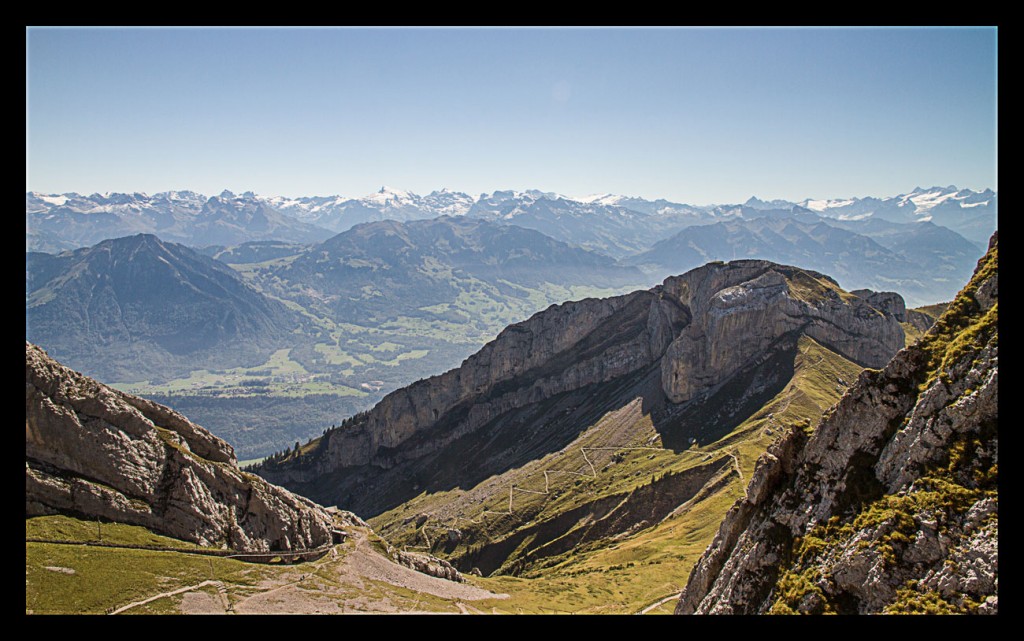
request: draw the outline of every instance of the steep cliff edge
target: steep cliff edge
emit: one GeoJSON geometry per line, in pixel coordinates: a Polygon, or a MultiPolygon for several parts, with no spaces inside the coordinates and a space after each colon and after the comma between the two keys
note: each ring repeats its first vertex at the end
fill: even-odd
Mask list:
{"type": "Polygon", "coordinates": [[[205,545],[219,545],[243,551],[269,551],[313,548],[331,542],[332,518],[322,507],[238,469],[231,446],[167,407],[114,390],[58,363],[36,346],[26,342],[26,516],[64,513],[86,518],[99,518],[146,527],[159,533],[205,545]]]}
{"type": "Polygon", "coordinates": [[[712,543],[692,571],[675,613],[887,613],[938,612],[995,613],[998,606],[998,326],[997,234],[992,236],[988,253],[979,262],[973,278],[919,343],[901,351],[880,371],[867,370],[810,435],[793,430],[761,456],[744,497],[731,508],[712,543]]]}
{"type": "MultiPolygon", "coordinates": [[[[768,359],[802,333],[862,366],[880,367],[903,345],[904,333],[890,307],[903,308],[902,301],[868,292],[863,298],[843,291],[832,279],[819,273],[757,260],[707,264],[650,290],[606,299],[591,299],[554,306],[508,328],[458,368],[391,393],[367,413],[330,432],[300,453],[266,462],[257,469],[260,474],[326,504],[334,504],[372,516],[419,493],[408,466],[439,458],[448,446],[500,421],[523,407],[539,407],[548,400],[654,370],[664,398],[677,405],[711,396],[740,372],[768,359]]],[[[547,436],[524,426],[525,417],[507,421],[503,431],[521,429],[520,446],[547,436]]],[[[543,424],[542,409],[527,422],[543,424]]],[[[465,483],[454,475],[446,483],[465,483]]],[[[478,470],[485,477],[499,470],[478,470]]]]}

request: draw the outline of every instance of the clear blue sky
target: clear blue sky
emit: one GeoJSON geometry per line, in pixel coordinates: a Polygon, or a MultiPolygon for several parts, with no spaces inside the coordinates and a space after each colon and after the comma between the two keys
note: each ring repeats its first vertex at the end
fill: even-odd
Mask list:
{"type": "Polygon", "coordinates": [[[159,191],[188,188],[212,195],[226,189],[270,195],[364,195],[385,184],[423,194],[442,187],[474,194],[496,190],[537,188],[572,195],[608,192],[699,204],[737,202],[749,197],[798,199],[897,194],[919,186],[954,184],[975,189],[996,188],[996,29],[848,29],[32,29],[27,29],[27,190],[47,192],[159,191]]]}

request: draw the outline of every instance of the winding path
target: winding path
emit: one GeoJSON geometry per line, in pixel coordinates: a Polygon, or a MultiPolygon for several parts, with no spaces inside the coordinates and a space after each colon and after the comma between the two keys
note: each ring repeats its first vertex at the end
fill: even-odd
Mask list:
{"type": "Polygon", "coordinates": [[[669,595],[663,598],[644,608],[636,614],[646,614],[667,602],[668,602],[674,599],[678,599],[682,593],[681,591],[669,595]]]}
{"type": "MultiPolygon", "coordinates": [[[[220,581],[206,580],[198,584],[187,586],[170,591],[160,593],[149,597],[141,601],[133,602],[111,611],[107,614],[119,614],[129,609],[149,603],[158,599],[178,594],[197,590],[209,585],[213,585],[217,587],[219,592],[225,588],[220,581]]],[[[224,608],[229,611],[229,606],[224,608]]]]}

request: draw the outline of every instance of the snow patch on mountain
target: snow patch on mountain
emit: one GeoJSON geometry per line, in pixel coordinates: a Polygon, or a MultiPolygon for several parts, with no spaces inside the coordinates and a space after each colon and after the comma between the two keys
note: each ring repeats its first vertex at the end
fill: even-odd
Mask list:
{"type": "Polygon", "coordinates": [[[805,208],[818,212],[822,212],[828,209],[848,206],[856,202],[856,199],[822,199],[820,200],[806,200],[799,204],[805,208]]]}
{"type": "Polygon", "coordinates": [[[581,197],[571,198],[579,202],[587,204],[618,205],[623,201],[627,199],[627,197],[608,193],[604,194],[594,194],[581,197]]]}

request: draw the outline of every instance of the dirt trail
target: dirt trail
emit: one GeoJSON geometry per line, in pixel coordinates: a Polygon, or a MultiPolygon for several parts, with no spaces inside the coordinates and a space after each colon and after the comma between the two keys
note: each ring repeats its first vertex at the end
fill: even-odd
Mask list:
{"type": "Polygon", "coordinates": [[[182,587],[175,590],[160,593],[152,596],[140,601],[130,603],[110,612],[109,614],[118,614],[132,608],[149,603],[158,599],[182,593],[195,591],[209,585],[220,585],[219,581],[207,580],[195,585],[182,587]]]}
{"type": "Polygon", "coordinates": [[[681,596],[682,592],[677,592],[667,596],[656,602],[642,609],[638,614],[646,614],[667,602],[668,602],[674,599],[678,599],[681,596]]]}
{"type": "Polygon", "coordinates": [[[340,562],[332,563],[314,573],[313,569],[295,568],[296,580],[261,584],[258,588],[268,588],[238,601],[233,605],[234,612],[259,614],[280,613],[325,613],[366,612],[392,613],[418,611],[418,600],[412,605],[397,603],[388,598],[367,596],[367,590],[372,580],[457,602],[494,598],[504,598],[508,595],[496,594],[472,585],[458,583],[430,576],[392,562],[374,549],[364,532],[351,531],[354,545],[340,562]]]}
{"type": "Polygon", "coordinates": [[[221,581],[209,580],[163,592],[119,607],[109,613],[118,614],[160,599],[182,594],[180,610],[187,614],[220,614],[322,613],[369,612],[391,613],[419,611],[420,598],[410,604],[397,592],[389,594],[388,589],[379,587],[381,583],[450,601],[452,612],[484,613],[461,602],[508,597],[504,594],[497,594],[467,583],[458,583],[427,575],[393,562],[372,546],[365,532],[353,528],[349,543],[344,546],[343,558],[335,559],[333,554],[321,561],[282,568],[273,579],[267,579],[254,586],[225,585],[221,581]],[[206,590],[210,586],[216,587],[216,593],[206,590]]]}
{"type": "Polygon", "coordinates": [[[347,555],[340,570],[341,577],[363,578],[382,581],[393,585],[448,599],[476,600],[507,597],[507,595],[499,595],[466,583],[459,583],[430,576],[392,562],[373,550],[367,538],[361,536],[357,541],[354,550],[347,555]]]}

